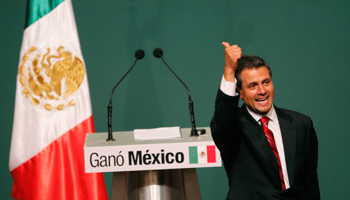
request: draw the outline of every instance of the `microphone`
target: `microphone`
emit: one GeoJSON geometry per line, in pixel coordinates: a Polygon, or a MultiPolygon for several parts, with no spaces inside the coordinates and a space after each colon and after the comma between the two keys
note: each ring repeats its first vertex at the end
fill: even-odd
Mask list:
{"type": "Polygon", "coordinates": [[[145,56],[145,52],[142,50],[140,49],[135,52],[135,56],[136,60],[135,61],[131,67],[126,73],[114,87],[112,90],[110,97],[109,105],[107,106],[108,112],[108,139],[107,137],[106,141],[115,141],[115,139],[113,139],[112,128],[112,101],[113,93],[116,88],[120,83],[133,68],[138,60],[140,60],[145,56]]]}
{"type": "Polygon", "coordinates": [[[193,102],[191,99],[190,91],[189,90],[185,83],[179,78],[176,74],[168,65],[163,58],[163,53],[162,49],[159,48],[155,48],[153,52],[153,55],[157,58],[161,58],[164,63],[168,68],[176,77],[179,81],[183,84],[187,91],[189,100],[189,106],[191,121],[192,129],[190,134],[191,138],[193,136],[199,136],[199,134],[205,134],[205,129],[202,129],[196,130],[194,113],[193,102]]]}

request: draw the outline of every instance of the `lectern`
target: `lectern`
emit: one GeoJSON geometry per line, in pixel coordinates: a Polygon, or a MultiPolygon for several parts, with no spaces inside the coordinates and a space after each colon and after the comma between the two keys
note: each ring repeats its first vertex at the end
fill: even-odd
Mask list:
{"type": "Polygon", "coordinates": [[[217,167],[221,166],[221,160],[219,152],[212,139],[210,129],[206,127],[206,134],[195,137],[189,137],[190,128],[181,129],[181,138],[154,140],[135,140],[132,131],[118,132],[113,132],[113,137],[116,141],[106,141],[107,133],[99,133],[87,134],[84,149],[84,153],[85,169],[86,173],[97,172],[113,172],[112,200],[197,200],[201,200],[199,185],[195,168],[204,167],[217,167]]]}

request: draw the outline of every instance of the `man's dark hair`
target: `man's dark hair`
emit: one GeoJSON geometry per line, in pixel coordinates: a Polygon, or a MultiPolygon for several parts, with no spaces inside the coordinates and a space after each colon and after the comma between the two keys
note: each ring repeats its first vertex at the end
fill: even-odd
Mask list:
{"type": "Polygon", "coordinates": [[[238,60],[238,64],[237,68],[235,72],[235,78],[237,79],[237,83],[236,85],[240,90],[242,87],[242,83],[241,72],[245,69],[256,69],[264,66],[268,69],[271,79],[272,77],[272,73],[270,68],[266,62],[261,58],[257,56],[245,55],[238,60]]]}

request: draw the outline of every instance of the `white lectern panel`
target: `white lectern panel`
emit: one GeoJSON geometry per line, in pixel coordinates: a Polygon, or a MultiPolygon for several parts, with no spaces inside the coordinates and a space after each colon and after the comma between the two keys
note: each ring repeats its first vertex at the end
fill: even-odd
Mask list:
{"type": "Polygon", "coordinates": [[[107,133],[99,133],[87,134],[84,149],[85,170],[87,173],[92,172],[107,172],[130,171],[155,170],[164,169],[179,169],[205,167],[221,167],[221,159],[220,154],[212,139],[210,129],[206,127],[206,134],[195,137],[189,137],[191,128],[185,128],[181,130],[182,137],[177,139],[155,140],[134,140],[133,131],[119,132],[114,132],[113,137],[116,141],[106,141],[107,133]]]}

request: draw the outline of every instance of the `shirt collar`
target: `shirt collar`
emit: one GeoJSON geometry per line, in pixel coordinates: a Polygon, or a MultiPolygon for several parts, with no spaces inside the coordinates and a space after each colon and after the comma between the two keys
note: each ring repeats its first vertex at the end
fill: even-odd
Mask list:
{"type": "MultiPolygon", "coordinates": [[[[270,120],[276,123],[278,123],[278,120],[276,112],[274,108],[274,106],[272,106],[268,113],[265,115],[264,116],[268,117],[270,120]]],[[[252,111],[247,107],[247,109],[250,115],[258,122],[260,121],[261,117],[263,117],[263,116],[252,111]]]]}

